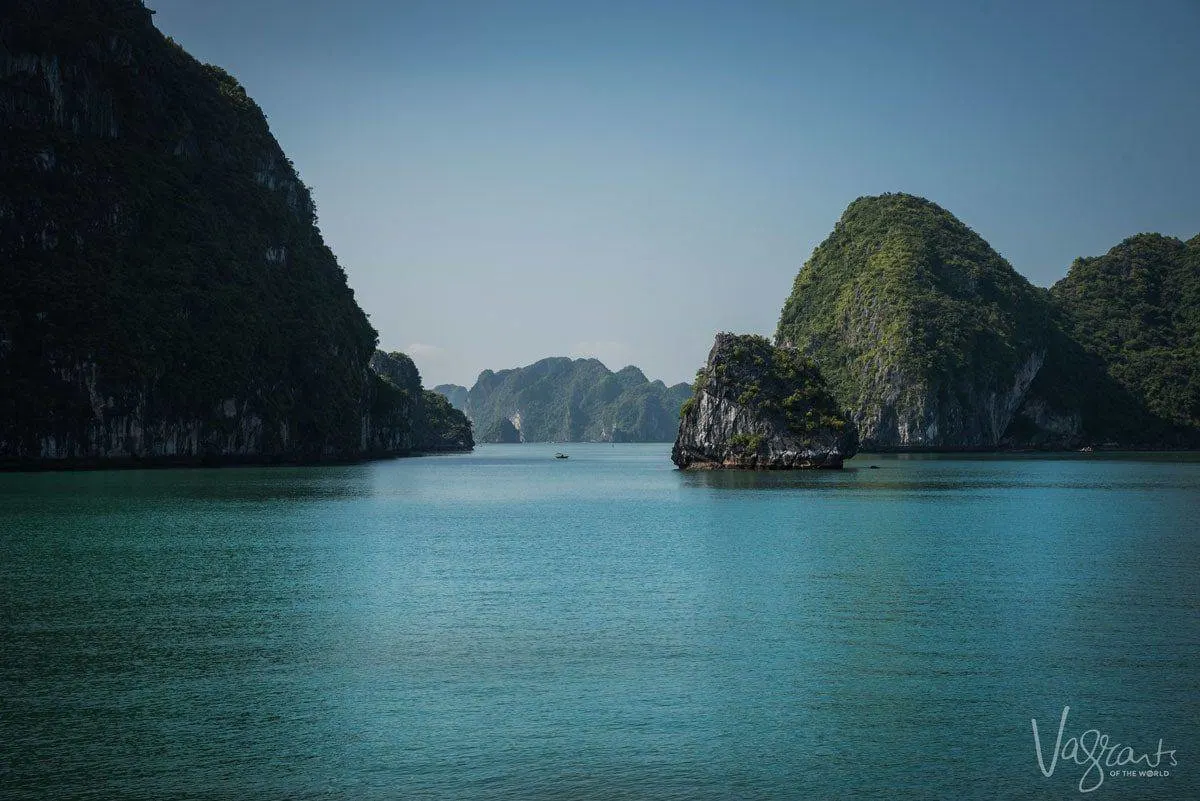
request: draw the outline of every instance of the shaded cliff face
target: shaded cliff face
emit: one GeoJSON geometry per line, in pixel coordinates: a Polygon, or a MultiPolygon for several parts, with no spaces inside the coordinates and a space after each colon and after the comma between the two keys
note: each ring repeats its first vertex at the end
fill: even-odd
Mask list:
{"type": "Polygon", "coordinates": [[[849,206],[830,235],[816,250],[798,275],[778,322],[777,343],[793,345],[813,357],[840,404],[848,410],[860,433],[863,450],[989,448],[998,446],[1045,360],[1051,307],[1045,292],[1032,286],[971,230],[939,206],[908,194],[860,198],[849,206]]]}
{"type": "Polygon", "coordinates": [[[465,387],[453,384],[445,384],[434,386],[433,391],[443,395],[453,407],[462,411],[466,410],[467,399],[469,390],[465,387]]]}
{"type": "Polygon", "coordinates": [[[219,457],[322,459],[351,457],[376,448],[391,435],[373,430],[379,398],[367,366],[376,338],[332,253],[321,239],[310,194],[271,135],[262,112],[231,76],[198,62],[152,27],[150,13],[135,0],[12,0],[5,7],[0,37],[0,262],[0,459],[8,462],[219,457]]]}
{"type": "Polygon", "coordinates": [[[675,434],[680,406],[691,393],[687,383],[669,387],[660,381],[649,381],[637,367],[629,366],[615,373],[596,359],[547,358],[526,367],[496,372],[485,369],[467,395],[464,407],[485,442],[531,441],[671,441],[675,434]]]}
{"type": "Polygon", "coordinates": [[[431,390],[423,390],[421,409],[414,423],[417,433],[417,449],[424,452],[453,451],[472,450],[475,444],[472,424],[462,411],[454,408],[444,396],[431,390]]]}
{"type": "Polygon", "coordinates": [[[474,447],[472,424],[463,412],[452,407],[447,399],[440,393],[422,388],[420,374],[414,362],[404,353],[375,351],[369,364],[381,386],[378,396],[383,399],[378,427],[394,436],[397,447],[403,444],[403,449],[426,452],[470,450],[474,447]]]}
{"type": "Polygon", "coordinates": [[[1103,374],[1076,388],[1093,437],[1101,441],[1109,439],[1127,443],[1197,445],[1200,432],[1200,236],[1186,242],[1156,234],[1143,234],[1128,238],[1101,257],[1075,260],[1067,276],[1053,286],[1050,293],[1063,312],[1064,328],[1085,356],[1100,363],[1103,374]]]}
{"type": "Polygon", "coordinates": [[[483,441],[490,443],[515,444],[522,442],[521,434],[512,421],[507,418],[501,417],[493,423],[491,427],[484,432],[482,436],[483,441]]]}
{"type": "Polygon", "coordinates": [[[682,469],[716,469],[720,468],[765,469],[840,468],[844,460],[857,453],[858,440],[854,425],[841,413],[813,362],[792,348],[773,347],[764,337],[719,333],[705,365],[698,374],[693,398],[685,402],[671,460],[682,469]]]}
{"type": "Polygon", "coordinates": [[[1044,447],[1077,447],[1082,444],[1133,449],[1190,448],[1200,447],[1200,237],[1186,243],[1156,234],[1143,234],[1128,238],[1101,257],[1076,259],[1067,276],[1050,288],[1056,312],[1046,359],[1005,439],[1009,442],[1044,447]]]}

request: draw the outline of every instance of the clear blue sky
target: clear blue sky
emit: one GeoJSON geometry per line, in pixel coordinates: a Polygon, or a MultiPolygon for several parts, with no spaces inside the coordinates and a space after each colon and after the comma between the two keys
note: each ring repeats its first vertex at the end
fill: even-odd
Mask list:
{"type": "Polygon", "coordinates": [[[596,355],[614,369],[631,362],[670,382],[691,378],[719,330],[771,334],[796,272],[855,196],[903,190],[933,199],[963,219],[1036,284],[1057,281],[1077,255],[1098,255],[1130,234],[1147,230],[1188,237],[1200,231],[1200,1],[1124,2],[623,2],[402,2],[267,0],[149,0],[159,26],[196,56],[233,72],[265,111],[277,137],[315,193],[322,229],[386,347],[413,354],[427,383],[472,383],[479,371],[523,365],[548,355],[596,355]]]}

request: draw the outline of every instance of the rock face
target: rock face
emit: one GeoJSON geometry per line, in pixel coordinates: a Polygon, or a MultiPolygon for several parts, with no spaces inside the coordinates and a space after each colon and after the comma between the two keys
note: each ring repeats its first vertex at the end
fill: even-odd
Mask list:
{"type": "Polygon", "coordinates": [[[452,407],[447,399],[439,392],[423,389],[418,368],[408,356],[399,352],[386,353],[377,350],[369,363],[373,371],[384,385],[378,390],[381,397],[388,396],[385,406],[393,410],[394,417],[388,419],[389,428],[403,434],[406,446],[403,450],[430,452],[470,450],[474,445],[472,426],[464,413],[452,407]]]}
{"type": "Polygon", "coordinates": [[[208,461],[312,461],[404,452],[411,447],[407,407],[384,408],[392,396],[368,368],[377,337],[317,228],[313,199],[273,137],[260,109],[225,71],[198,62],[152,27],[151,12],[136,0],[9,0],[0,14],[0,344],[0,464],[11,466],[208,461]]]}
{"type": "Polygon", "coordinates": [[[941,207],[912,195],[890,194],[855,200],[798,275],[778,324],[777,343],[794,345],[813,357],[837,399],[858,426],[864,450],[943,450],[1015,448],[1073,449],[1090,444],[1129,448],[1200,447],[1200,236],[1187,242],[1151,233],[1129,238],[1102,257],[1077,259],[1067,276],[1047,291],[1031,286],[982,239],[941,207]]]}
{"type": "Polygon", "coordinates": [[[507,418],[499,418],[483,435],[484,441],[491,443],[512,444],[516,444],[522,442],[521,432],[512,421],[507,418]]]}
{"type": "Polygon", "coordinates": [[[679,409],[692,392],[686,382],[669,387],[661,381],[649,381],[639,368],[630,365],[614,373],[598,360],[554,357],[520,368],[498,371],[484,370],[468,393],[463,407],[484,442],[541,441],[571,442],[575,441],[634,442],[671,441],[676,433],[679,409]]]}
{"type": "Polygon", "coordinates": [[[863,450],[988,449],[997,448],[1045,360],[1051,307],[1044,291],[1033,287],[977,235],[940,206],[910,195],[893,194],[856,199],[799,273],[781,315],[776,337],[779,344],[792,345],[813,357],[839,403],[849,411],[861,437],[863,450]]]}
{"type": "Polygon", "coordinates": [[[448,384],[434,386],[433,391],[443,395],[450,403],[455,408],[465,412],[469,389],[460,385],[448,384]]]}
{"type": "Polygon", "coordinates": [[[858,438],[854,425],[840,412],[813,362],[792,348],[774,347],[764,337],[719,333],[703,369],[698,373],[693,397],[684,404],[671,460],[682,469],[770,469],[837,468],[857,452],[858,438]]]}

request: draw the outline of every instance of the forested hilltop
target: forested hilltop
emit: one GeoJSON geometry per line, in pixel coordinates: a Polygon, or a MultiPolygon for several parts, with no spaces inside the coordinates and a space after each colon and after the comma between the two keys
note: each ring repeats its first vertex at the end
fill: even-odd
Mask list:
{"type": "Polygon", "coordinates": [[[678,428],[680,407],[691,394],[691,387],[685,382],[668,387],[661,381],[649,381],[639,368],[630,365],[614,373],[597,359],[575,359],[554,356],[525,367],[498,371],[485,370],[470,390],[456,385],[440,385],[434,389],[443,393],[472,419],[477,437],[483,442],[584,441],[642,442],[674,440],[678,428]]]}
{"type": "Polygon", "coordinates": [[[1067,277],[1048,290],[1032,286],[972,230],[936,203],[909,194],[888,194],[855,200],[799,273],[779,319],[777,343],[798,348],[813,357],[838,402],[860,430],[863,450],[938,450],[1016,448],[1135,447],[1196,447],[1200,436],[1200,237],[1186,243],[1151,233],[1130,238],[1102,257],[1076,260],[1067,277]]]}
{"type": "Polygon", "coordinates": [[[410,451],[412,422],[404,405],[388,405],[395,393],[369,368],[377,337],[319,231],[310,193],[271,134],[263,113],[232,76],[199,62],[152,26],[151,12],[136,0],[8,0],[0,19],[0,120],[4,130],[0,153],[0,304],[0,463],[15,465],[149,461],[342,459],[410,451]]]}
{"type": "Polygon", "coordinates": [[[1186,242],[1157,234],[1141,234],[1126,239],[1103,256],[1077,259],[1066,276],[1051,288],[1051,296],[1062,311],[1067,335],[1090,357],[1104,367],[1104,378],[1113,386],[1106,391],[1131,399],[1135,408],[1101,408],[1097,436],[1132,442],[1196,445],[1200,424],[1200,235],[1186,242]]]}
{"type": "Polygon", "coordinates": [[[1044,359],[1043,342],[1050,314],[1045,295],[1021,276],[980,237],[938,205],[910,195],[898,194],[855,200],[798,275],[778,323],[777,342],[796,346],[813,356],[838,400],[849,412],[860,433],[863,449],[993,447],[998,443],[1044,359]]]}

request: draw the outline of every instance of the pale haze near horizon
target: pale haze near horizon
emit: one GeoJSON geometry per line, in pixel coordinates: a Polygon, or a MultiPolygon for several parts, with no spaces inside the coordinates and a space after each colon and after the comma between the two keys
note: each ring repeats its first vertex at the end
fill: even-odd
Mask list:
{"type": "Polygon", "coordinates": [[[315,195],[322,230],[387,350],[404,350],[415,358],[426,384],[473,384],[480,370],[518,367],[551,355],[595,356],[615,370],[629,363],[668,383],[691,379],[719,330],[771,334],[795,275],[850,201],[859,196],[899,190],[929,197],[969,224],[1031,281],[1044,287],[1063,276],[1074,257],[1102,254],[1128,235],[1149,230],[1186,238],[1200,232],[1200,4],[1195,2],[1095,3],[558,3],[150,0],[157,25],[197,57],[233,73],[267,114],[273,132],[315,195]]]}

